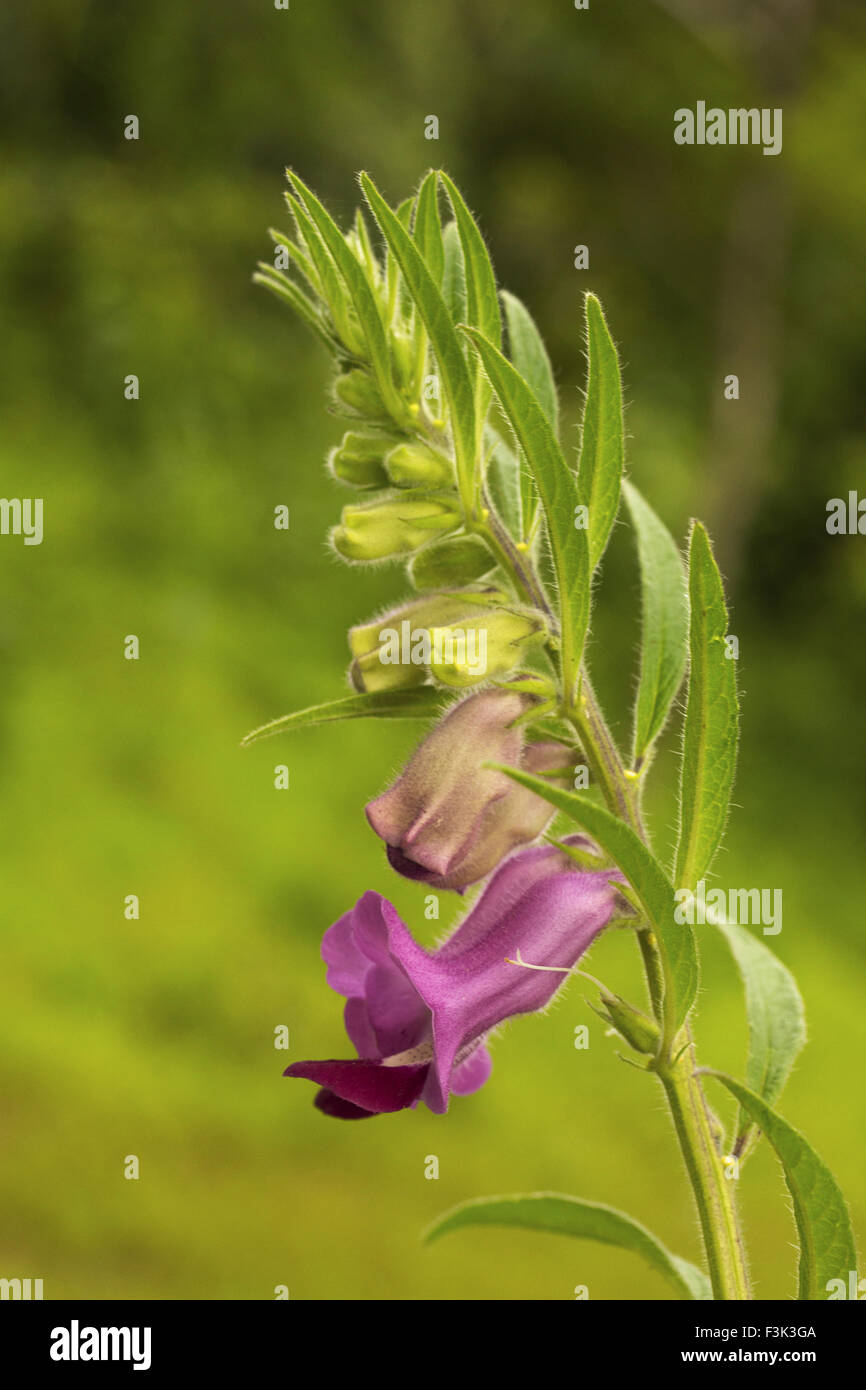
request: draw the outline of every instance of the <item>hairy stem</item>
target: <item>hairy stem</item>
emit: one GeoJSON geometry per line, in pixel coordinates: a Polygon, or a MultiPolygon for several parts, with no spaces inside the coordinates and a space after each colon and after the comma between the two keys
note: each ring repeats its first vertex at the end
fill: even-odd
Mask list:
{"type": "MultiPolygon", "coordinates": [[[[700,1079],[697,1074],[692,1035],[687,1024],[653,1065],[663,1087],[699,1217],[713,1297],[724,1302],[751,1298],[746,1257],[735,1204],[733,1182],[727,1177],[700,1079]]],[[[600,708],[587,673],[582,670],[577,701],[564,712],[575,729],[594,778],[602,790],[610,809],[633,828],[646,844],[649,840],[641,812],[642,778],[624,767],[621,756],[600,708]]],[[[664,1028],[664,973],[658,944],[650,931],[637,931],[649,995],[657,1021],[664,1028]]],[[[519,586],[530,596],[539,585],[528,557],[518,572],[511,557],[523,559],[506,533],[508,544],[499,543],[500,562],[509,564],[519,586]]]]}

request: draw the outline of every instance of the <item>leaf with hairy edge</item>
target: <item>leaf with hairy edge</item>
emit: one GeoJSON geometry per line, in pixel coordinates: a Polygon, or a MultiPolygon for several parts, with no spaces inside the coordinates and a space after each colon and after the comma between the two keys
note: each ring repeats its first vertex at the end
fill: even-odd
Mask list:
{"type": "Polygon", "coordinates": [[[294,172],[290,171],[288,175],[334,262],[350,294],[361,329],[370,351],[370,355],[379,389],[391,413],[399,420],[405,412],[406,407],[394,385],[392,377],[387,336],[376,299],[363,268],[338,227],[322,204],[294,172]]]}
{"type": "Polygon", "coordinates": [[[689,925],[676,921],[674,888],[660,864],[630,826],[583,794],[562,790],[532,775],[496,763],[497,768],[562,811],[587,832],[618,866],[634,890],[659,943],[664,974],[666,1041],[670,1043],[685,1021],[696,996],[698,981],[698,960],[694,933],[689,925]]]}
{"type": "Polygon", "coordinates": [[[260,740],[288,731],[293,731],[319,724],[350,719],[371,717],[390,719],[428,719],[439,715],[450,701],[447,694],[431,687],[404,691],[387,691],[355,694],[282,716],[252,731],[241,740],[241,746],[246,747],[260,740]]]}
{"type": "Polygon", "coordinates": [[[360,175],[364,193],[389,247],[399,264],[405,281],[423,321],[435,355],[449,409],[462,502],[467,511],[474,509],[475,487],[475,425],[473,389],[467,363],[444,300],[414,242],[386,203],[367,174],[360,175]]]}
{"type": "MultiPolygon", "coordinates": [[[[806,1042],[806,1027],[803,1001],[793,975],[771,950],[744,927],[735,923],[717,922],[719,929],[727,940],[743,982],[745,991],[749,1038],[745,1078],[748,1085],[768,1105],[775,1104],[782,1092],[796,1059],[806,1042]]],[[[755,1131],[745,1113],[741,1112],[734,1147],[735,1156],[743,1156],[755,1131]]]]}
{"type": "Polygon", "coordinates": [[[798,1300],[820,1301],[828,1299],[830,1281],[841,1280],[847,1291],[850,1272],[857,1269],[856,1248],[846,1201],[834,1176],[801,1134],[750,1089],[730,1076],[712,1069],[701,1069],[704,1074],[714,1077],[728,1089],[763,1132],[779,1158],[793,1203],[795,1219],[800,1239],[800,1254],[798,1300]]]}
{"type": "MultiPolygon", "coordinates": [[[[516,296],[503,290],[500,295],[505,311],[508,333],[509,359],[531,388],[548,419],[555,437],[559,438],[559,414],[558,397],[551,364],[544,342],[534,321],[526,308],[516,296]]],[[[530,471],[524,465],[521,469],[521,504],[524,540],[529,538],[533,528],[538,502],[537,494],[530,471]]]]}
{"type": "Polygon", "coordinates": [[[520,300],[510,292],[503,290],[499,293],[505,310],[508,333],[509,359],[533,391],[557,438],[559,431],[559,412],[558,397],[549,355],[540,333],[529,312],[520,300]]]}
{"type": "Polygon", "coordinates": [[[694,888],[707,872],[720,843],[727,819],[735,771],[738,737],[738,709],[735,662],[727,657],[725,639],[728,621],[722,581],[706,531],[700,523],[694,521],[689,546],[690,668],[682,754],[680,790],[680,829],[675,876],[678,887],[694,888]]]}
{"type": "Polygon", "coordinates": [[[438,203],[438,177],[436,171],[430,171],[425,177],[418,192],[415,215],[414,236],[416,244],[436,285],[441,287],[445,257],[438,203]]]}
{"type": "Polygon", "coordinates": [[[663,728],[684,675],[687,656],[689,618],[685,569],[681,555],[670,533],[637,489],[627,481],[623,481],[623,489],[636,534],[641,576],[642,598],[642,634],[640,682],[635,706],[634,763],[640,765],[663,728]]]}
{"type": "Polygon", "coordinates": [[[498,296],[492,263],[479,228],[459,191],[447,174],[440,172],[440,177],[444,185],[455,216],[464,256],[467,297],[467,315],[470,326],[478,328],[486,338],[497,347],[501,346],[501,321],[498,296]]]}
{"type": "Polygon", "coordinates": [[[712,1296],[708,1278],[702,1271],[687,1261],[671,1253],[647,1228],[624,1213],[606,1205],[555,1193],[541,1192],[478,1199],[462,1203],[437,1219],[425,1234],[425,1242],[430,1243],[455,1230],[481,1226],[500,1226],[525,1228],[590,1240],[628,1250],[638,1255],[667,1280],[682,1300],[709,1300],[712,1296]]]}
{"type": "Polygon", "coordinates": [[[574,689],[588,627],[590,606],[589,550],[586,530],[575,526],[578,497],[574,478],[564,459],[549,422],[528,384],[502,353],[476,330],[464,327],[464,332],[475,346],[505,415],[533,475],[544,507],[559,596],[561,627],[563,683],[569,696],[574,689]]]}
{"type": "Polygon", "coordinates": [[[621,381],[618,357],[600,303],[594,295],[587,293],[585,305],[587,331],[588,375],[578,467],[579,501],[588,508],[591,570],[595,570],[605,550],[618,509],[624,460],[624,436],[621,381]]]}
{"type": "Polygon", "coordinates": [[[456,222],[452,220],[445,227],[443,233],[444,263],[442,286],[443,297],[454,325],[464,322],[466,315],[466,277],[462,247],[456,222]]]}

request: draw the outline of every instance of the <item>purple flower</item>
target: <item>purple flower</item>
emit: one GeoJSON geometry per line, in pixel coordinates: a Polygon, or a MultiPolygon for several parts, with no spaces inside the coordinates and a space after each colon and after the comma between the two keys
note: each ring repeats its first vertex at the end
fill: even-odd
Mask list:
{"type": "Polygon", "coordinates": [[[563,746],[550,742],[525,743],[524,727],[513,727],[515,720],[532,706],[532,697],[503,689],[489,689],[461,701],[435,726],[417,749],[394,786],[367,806],[366,813],[373,830],[386,842],[389,862],[401,875],[440,888],[460,891],[487,876],[512,850],[537,838],[554,814],[550,804],[497,771],[481,766],[486,760],[505,763],[537,774],[566,767],[571,755],[563,746]]]}
{"type": "MultiPolygon", "coordinates": [[[[516,854],[499,868],[464,921],[444,944],[430,952],[416,943],[392,905],[378,893],[368,892],[323,936],[322,955],[328,965],[328,985],[346,997],[345,1026],[359,1059],[298,1062],[283,1074],[315,1081],[322,1087],[314,1102],[324,1113],[343,1118],[360,1118],[415,1106],[422,1099],[434,1113],[446,1112],[450,1094],[465,1095],[480,1089],[490,1075],[491,1061],[484,1039],[505,1019],[544,1008],[566,979],[566,974],[506,963],[519,955],[528,964],[571,968],[611,919],[617,904],[613,870],[583,872],[555,846],[540,846],[516,854]]],[[[569,843],[588,843],[577,835],[569,843]]]]}

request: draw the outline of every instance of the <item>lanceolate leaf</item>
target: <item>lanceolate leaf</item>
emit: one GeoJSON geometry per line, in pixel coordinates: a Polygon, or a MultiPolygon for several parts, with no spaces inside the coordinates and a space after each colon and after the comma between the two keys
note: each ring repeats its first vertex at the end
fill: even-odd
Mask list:
{"type": "Polygon", "coordinates": [[[589,293],[586,298],[588,377],[578,469],[579,501],[589,509],[590,569],[594,570],[604,552],[618,510],[624,458],[622,394],[618,357],[598,299],[589,293]]]}
{"type": "Polygon", "coordinates": [[[426,1233],[425,1240],[429,1243],[452,1231],[479,1226],[508,1226],[542,1231],[595,1241],[625,1249],[637,1254],[666,1279],[681,1299],[708,1300],[712,1297],[708,1277],[691,1263],[673,1254],[644,1226],[618,1210],[603,1204],[554,1193],[541,1192],[479,1199],[461,1204],[438,1219],[426,1233]]]}
{"type": "Polygon", "coordinates": [[[694,888],[707,871],[719,846],[727,819],[735,771],[738,735],[738,709],[735,662],[728,658],[725,641],[728,619],[721,577],[704,527],[695,521],[691,534],[689,558],[690,636],[690,670],[682,756],[680,795],[680,833],[676,861],[676,882],[679,887],[694,888]]]}
{"type": "MultiPolygon", "coordinates": [[[[543,340],[529,312],[518,298],[506,291],[500,291],[508,328],[508,354],[512,363],[533,391],[550,424],[555,437],[559,437],[558,398],[550,360],[543,340]]],[[[538,503],[537,492],[530,472],[524,464],[521,470],[521,507],[523,519],[523,535],[526,540],[532,533],[538,503]]]]}
{"type": "Polygon", "coordinates": [[[587,832],[618,866],[634,890],[659,943],[662,959],[665,993],[666,1041],[670,1043],[685,1021],[696,996],[698,981],[698,961],[694,933],[688,924],[678,922],[675,917],[676,903],[673,886],[659,863],[630,826],[582,794],[563,790],[529,774],[501,765],[501,770],[566,814],[587,832]]]}
{"type": "Polygon", "coordinates": [[[586,531],[575,526],[578,497],[573,474],[566,464],[549,422],[532,391],[523,378],[496,347],[474,329],[465,330],[476,348],[502,408],[534,477],[543,504],[559,594],[561,629],[563,679],[566,690],[571,693],[575,683],[588,627],[590,600],[589,552],[586,531]]]}
{"type": "Polygon", "coordinates": [[[440,690],[428,686],[420,689],[356,694],[291,713],[276,719],[252,731],[242,739],[241,746],[246,747],[260,740],[288,731],[294,731],[324,723],[350,719],[371,717],[389,719],[429,719],[439,715],[448,703],[448,696],[440,690]]]}
{"type": "Polygon", "coordinates": [[[474,506],[475,484],[475,424],[473,389],[465,357],[443,298],[415,244],[367,175],[361,174],[361,183],[366,197],[391,251],[395,257],[423,321],[435,354],[451,419],[461,496],[464,506],[470,509],[474,506]]]}
{"type": "Polygon", "coordinates": [[[430,171],[425,177],[418,192],[415,216],[414,235],[417,246],[436,285],[441,287],[444,264],[444,250],[438,204],[438,178],[435,171],[430,171]]]}
{"type": "Polygon", "coordinates": [[[289,177],[303,201],[309,215],[335,263],[351,297],[360,326],[368,345],[371,359],[381,393],[389,407],[399,419],[404,407],[392,381],[387,337],[375,296],[362,267],[338,227],[322,204],[293,172],[289,177]]]}
{"type": "Polygon", "coordinates": [[[508,333],[509,359],[533,391],[552,428],[554,434],[558,439],[559,421],[558,397],[551,364],[545,345],[537,327],[528,310],[516,296],[504,290],[499,293],[505,310],[508,333]]]}
{"type": "Polygon", "coordinates": [[[451,220],[443,230],[444,264],[442,284],[443,297],[451,316],[452,323],[456,325],[464,321],[466,316],[466,278],[462,246],[456,222],[451,220]]]}
{"type": "Polygon", "coordinates": [[[479,329],[483,335],[497,347],[501,346],[501,320],[494,272],[490,257],[476,222],[456,186],[446,174],[440,173],[453,210],[464,254],[467,297],[467,315],[470,325],[479,329]]]}
{"type": "Polygon", "coordinates": [[[800,1239],[800,1254],[798,1299],[806,1301],[827,1300],[830,1280],[842,1280],[847,1291],[850,1272],[858,1270],[855,1243],[845,1199],[833,1175],[802,1135],[751,1090],[738,1081],[720,1072],[708,1070],[706,1074],[716,1077],[736,1098],[763,1132],[780,1160],[793,1204],[795,1219],[800,1239]]]}
{"type": "MultiPolygon", "coordinates": [[[[806,1042],[806,1028],[803,1001],[793,976],[773,952],[742,925],[720,922],[718,926],[728,942],[744,984],[749,1034],[746,1081],[750,1089],[769,1105],[774,1105],[786,1084],[795,1060],[806,1042]]],[[[741,1112],[734,1149],[735,1155],[742,1156],[754,1131],[747,1113],[741,1112]]]]}
{"type": "Polygon", "coordinates": [[[684,674],[686,664],[689,620],[685,569],[681,555],[669,532],[636,488],[626,480],[623,488],[636,533],[641,575],[643,613],[640,681],[635,708],[634,763],[640,765],[663,728],[684,674]]]}

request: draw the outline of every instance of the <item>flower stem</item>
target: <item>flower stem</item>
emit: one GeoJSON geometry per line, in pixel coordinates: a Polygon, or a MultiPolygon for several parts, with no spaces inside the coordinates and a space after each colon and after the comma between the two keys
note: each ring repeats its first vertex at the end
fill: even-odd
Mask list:
{"type": "MultiPolygon", "coordinates": [[[[751,1298],[745,1253],[736,1211],[732,1182],[726,1176],[713,1124],[696,1069],[693,1038],[687,1024],[653,1066],[663,1087],[698,1212],[714,1300],[746,1300],[751,1298]]],[[[634,829],[644,842],[649,842],[640,809],[640,781],[626,771],[594,695],[589,678],[583,674],[580,702],[570,714],[593,773],[611,809],[634,829]]],[[[664,1022],[664,978],[658,945],[649,930],[637,932],[652,1008],[661,1026],[664,1022]]]]}

